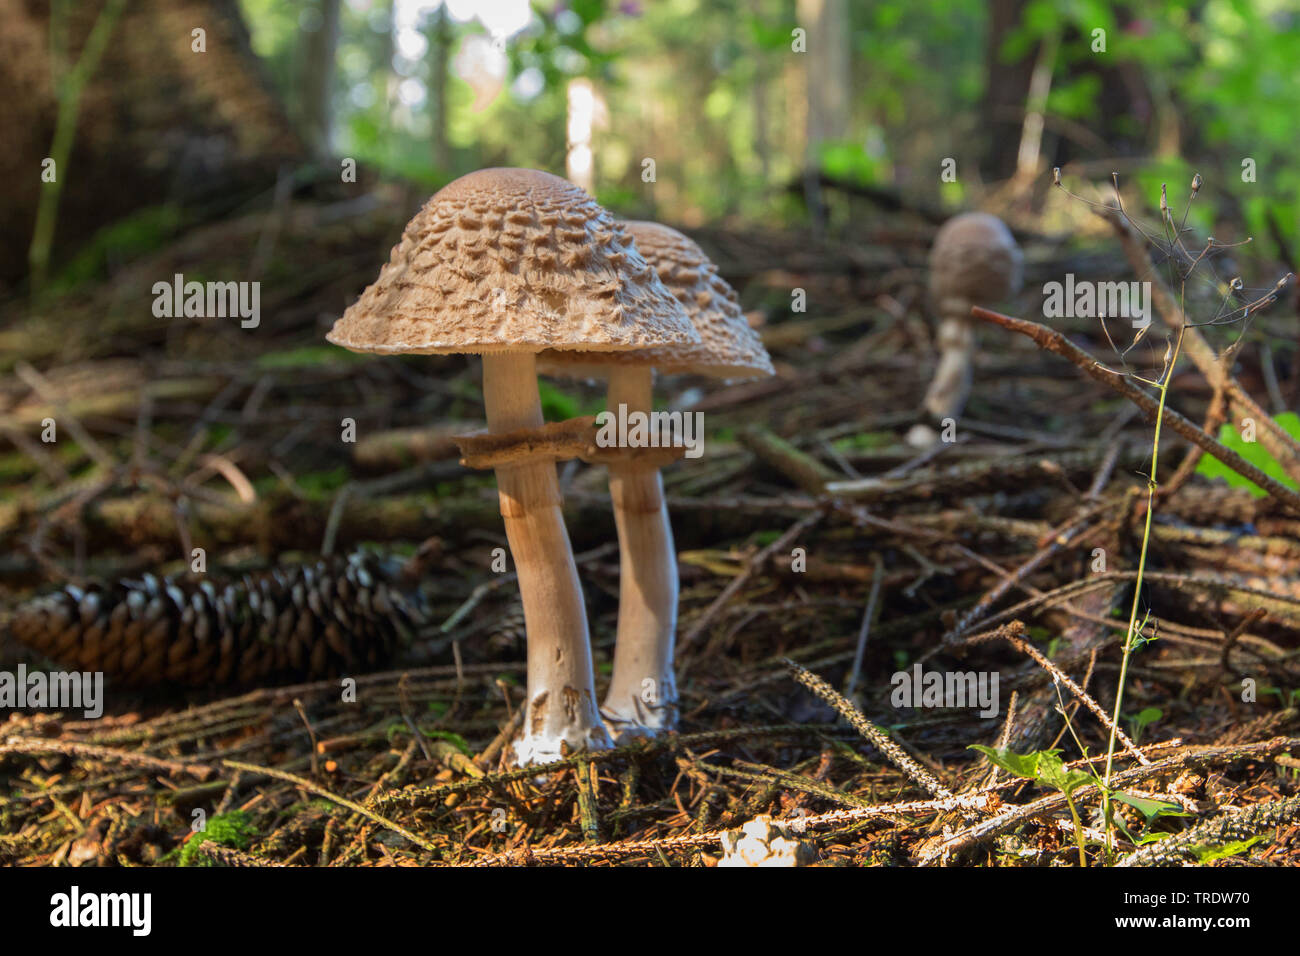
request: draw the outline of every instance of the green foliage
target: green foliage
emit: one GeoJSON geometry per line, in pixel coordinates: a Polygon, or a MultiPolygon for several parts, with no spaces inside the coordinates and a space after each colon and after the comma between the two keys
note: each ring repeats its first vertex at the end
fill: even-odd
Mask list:
{"type": "Polygon", "coordinates": [[[1086,866],[1083,828],[1074,801],[1074,794],[1081,787],[1098,781],[1088,772],[1068,768],[1060,758],[1060,751],[1055,749],[1036,751],[1029,754],[1018,754],[1005,748],[991,748],[981,745],[970,745],[969,749],[974,749],[984,754],[995,765],[1014,775],[1057,790],[1065,797],[1075,828],[1075,835],[1080,865],[1086,866]]]}
{"type": "MultiPolygon", "coordinates": [[[[1293,489],[1298,487],[1261,443],[1244,441],[1237,429],[1232,424],[1224,424],[1220,430],[1219,440],[1228,448],[1235,451],[1266,474],[1293,489]]],[[[1216,459],[1206,454],[1197,466],[1197,473],[1212,478],[1223,478],[1231,487],[1246,487],[1255,497],[1264,496],[1266,492],[1216,459]]],[[[1278,424],[1291,436],[1300,439],[1300,416],[1293,412],[1284,412],[1274,417],[1278,424]]]]}
{"type": "Polygon", "coordinates": [[[1131,735],[1136,743],[1140,741],[1144,729],[1151,724],[1159,720],[1164,716],[1161,709],[1149,706],[1130,718],[1131,735]]]}
{"type": "Polygon", "coordinates": [[[850,182],[870,183],[884,178],[889,166],[882,157],[870,155],[864,146],[855,142],[829,142],[821,144],[819,155],[820,167],[830,177],[850,182]]]}
{"type": "Polygon", "coordinates": [[[318,345],[268,352],[256,357],[257,368],[264,370],[277,370],[306,368],[348,362],[364,361],[366,357],[332,345],[318,345]]]}
{"type": "Polygon", "coordinates": [[[220,845],[242,850],[247,848],[257,833],[251,822],[251,815],[246,811],[236,810],[214,816],[207,820],[204,830],[194,834],[187,840],[180,850],[179,866],[212,866],[216,865],[212,860],[198,855],[199,846],[204,842],[212,841],[220,845]]]}
{"type": "Polygon", "coordinates": [[[550,421],[566,420],[577,417],[581,414],[579,402],[571,395],[559,389],[546,380],[542,379],[537,383],[544,417],[550,421]]]}
{"type": "Polygon", "coordinates": [[[305,473],[296,477],[296,482],[309,499],[319,500],[329,496],[348,482],[350,476],[347,467],[341,466],[330,470],[305,473]]]}
{"type": "Polygon", "coordinates": [[[1191,850],[1200,864],[1208,864],[1223,859],[1242,854],[1264,839],[1264,835],[1257,835],[1245,840],[1231,841],[1220,846],[1193,846],[1191,850]]]}
{"type": "Polygon", "coordinates": [[[448,742],[455,746],[461,753],[467,756],[473,756],[473,751],[462,736],[451,731],[441,730],[433,730],[423,729],[422,731],[426,737],[433,739],[443,740],[448,742]]]}
{"type": "Polygon", "coordinates": [[[1178,804],[1167,801],[1161,801],[1134,795],[1121,791],[1117,791],[1112,794],[1113,799],[1133,807],[1143,814],[1145,820],[1148,824],[1161,817],[1187,817],[1192,815],[1183,810],[1178,804]]]}
{"type": "Polygon", "coordinates": [[[996,766],[1018,777],[1030,780],[1037,780],[1040,752],[1021,755],[1004,748],[992,748],[982,745],[972,745],[967,749],[973,749],[982,753],[996,766]]]}
{"type": "MultiPolygon", "coordinates": [[[[521,165],[563,171],[565,156],[566,86],[576,76],[595,80],[612,122],[597,129],[596,181],[602,200],[629,215],[670,220],[709,219],[734,214],[777,223],[805,214],[798,196],[779,187],[797,176],[805,159],[801,132],[787,128],[794,117],[788,81],[802,69],[791,57],[792,30],[798,25],[794,0],[660,0],[630,3],[613,0],[533,0],[533,21],[505,42],[507,68],[500,92],[483,106],[454,66],[472,42],[480,51],[488,31],[479,19],[440,21],[432,3],[402,25],[419,33],[427,47],[411,60],[394,50],[394,16],[411,8],[388,1],[344,4],[334,73],[335,149],[383,176],[398,176],[434,190],[459,173],[487,165],[521,165]],[[413,84],[428,94],[439,85],[434,49],[447,42],[445,86],[450,169],[434,168],[432,95],[404,102],[400,86],[413,84]],[[672,189],[642,183],[640,162],[653,155],[672,189]]],[[[1294,0],[1153,0],[1135,7],[1101,0],[1031,0],[995,55],[1007,62],[1034,55],[1043,41],[1059,42],[1047,105],[1049,138],[1064,134],[1090,155],[1095,147],[1069,132],[1072,125],[1104,130],[1162,150],[1179,139],[1152,133],[1178,126],[1198,149],[1202,172],[1246,219],[1246,231],[1268,243],[1273,224],[1294,245],[1300,241],[1300,166],[1294,163],[1294,104],[1300,101],[1300,12],[1294,0]],[[1103,69],[1141,77],[1143,115],[1120,110],[1103,117],[1103,69]],[[1240,164],[1246,157],[1257,164],[1257,182],[1242,182],[1240,164]],[[1105,30],[1105,52],[1093,51],[1095,30],[1105,30]]],[[[922,189],[950,204],[964,201],[978,145],[980,106],[986,99],[985,45],[990,10],[982,0],[863,0],[848,5],[854,77],[850,127],[840,142],[825,144],[818,159],[825,171],[856,181],[922,189]],[[959,181],[942,184],[934,173],[945,156],[959,159],[959,181]]],[[[304,3],[239,0],[254,43],[292,114],[299,108],[304,3]]],[[[1186,174],[1170,175],[1175,158],[1154,155],[1128,175],[1147,196],[1163,182],[1187,182],[1186,174]]],[[[1210,203],[1193,207],[1191,223],[1202,231],[1212,223],[1210,203]]]]}
{"type": "Polygon", "coordinates": [[[1004,748],[991,748],[981,745],[972,745],[967,749],[974,749],[984,754],[995,765],[1018,777],[1031,780],[1058,790],[1069,797],[1081,786],[1094,782],[1092,776],[1085,772],[1067,768],[1059,756],[1060,750],[1044,750],[1021,755],[1004,748]]]}
{"type": "Polygon", "coordinates": [[[182,214],[180,208],[172,203],[144,208],[97,231],[91,239],[52,280],[47,288],[50,293],[61,294],[72,290],[84,283],[102,278],[114,266],[160,248],[179,231],[182,225],[182,214]]]}
{"type": "Polygon", "coordinates": [[[892,433],[884,432],[862,432],[835,439],[832,444],[837,451],[844,452],[869,451],[889,447],[895,443],[897,439],[892,433]]]}

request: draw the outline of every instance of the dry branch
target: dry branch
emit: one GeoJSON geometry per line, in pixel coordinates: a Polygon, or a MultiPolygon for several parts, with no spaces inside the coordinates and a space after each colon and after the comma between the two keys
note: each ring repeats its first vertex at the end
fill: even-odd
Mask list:
{"type": "MultiPolygon", "coordinates": [[[[1153,420],[1159,412],[1158,403],[1131,383],[1126,376],[1106,368],[1090,355],[1071,343],[1060,333],[1039,324],[1011,317],[975,306],[972,310],[973,317],[1026,335],[1042,348],[1067,359],[1093,378],[1107,385],[1134,403],[1153,420]]],[[[1165,407],[1162,418],[1164,424],[1273,496],[1300,515],[1300,493],[1286,487],[1204,432],[1184,415],[1165,407]]]]}

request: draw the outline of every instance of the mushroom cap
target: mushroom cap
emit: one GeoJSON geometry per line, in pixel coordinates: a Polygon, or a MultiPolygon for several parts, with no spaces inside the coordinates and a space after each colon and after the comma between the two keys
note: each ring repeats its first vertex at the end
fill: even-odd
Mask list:
{"type": "Polygon", "coordinates": [[[972,303],[993,303],[1008,298],[1020,290],[1022,279],[1023,257],[1009,229],[998,217],[981,212],[959,214],[948,220],[938,231],[929,258],[929,289],[934,302],[941,305],[945,300],[956,299],[972,303]]]}
{"type": "Polygon", "coordinates": [[[700,341],[684,311],[636,250],[623,228],[582,189],[559,177],[532,169],[491,168],[464,175],[434,194],[410,222],[377,278],[335,323],[326,340],[354,351],[386,353],[481,353],[554,349],[621,350],[700,341]]]}
{"type": "Polygon", "coordinates": [[[579,352],[548,352],[539,357],[539,366],[544,373],[584,378],[600,378],[609,365],[651,366],[666,373],[690,373],[728,379],[752,378],[775,373],[759,335],[748,324],[734,289],[719,276],[717,267],[696,242],[676,230],[658,223],[645,221],[625,221],[623,225],[634,241],[638,251],[654,268],[660,279],[685,310],[701,339],[700,343],[646,348],[592,357],[579,352]]]}

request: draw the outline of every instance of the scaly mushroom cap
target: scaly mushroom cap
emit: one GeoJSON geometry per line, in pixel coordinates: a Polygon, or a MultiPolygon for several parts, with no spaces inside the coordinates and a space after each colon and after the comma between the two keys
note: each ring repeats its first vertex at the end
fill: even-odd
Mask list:
{"type": "Polygon", "coordinates": [[[462,176],[435,194],[409,223],[378,278],[336,322],[326,339],[352,351],[390,353],[479,353],[552,349],[617,350],[699,342],[688,318],[632,244],[622,226],[580,188],[557,176],[530,169],[490,168],[462,176]]]}
{"type": "Polygon", "coordinates": [[[539,366],[545,373],[581,377],[598,377],[604,365],[650,365],[665,373],[684,372],[731,379],[774,375],[774,368],[758,334],[750,327],[742,311],[735,291],[718,274],[717,267],[694,241],[676,230],[654,222],[628,221],[623,223],[640,253],[652,265],[662,282],[681,304],[700,336],[700,344],[656,347],[599,356],[599,363],[579,352],[549,352],[539,357],[539,366]]]}
{"type": "Polygon", "coordinates": [[[1021,288],[1023,257],[1008,228],[998,217],[985,213],[974,212],[958,215],[947,221],[938,232],[929,257],[929,289],[936,307],[944,312],[944,301],[955,300],[966,303],[962,312],[968,311],[971,304],[999,302],[1015,294],[1021,288]]]}

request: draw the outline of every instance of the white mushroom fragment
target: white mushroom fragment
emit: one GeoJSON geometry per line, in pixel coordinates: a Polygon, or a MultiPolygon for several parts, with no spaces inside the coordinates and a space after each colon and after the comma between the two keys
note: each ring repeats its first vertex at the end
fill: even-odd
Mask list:
{"type": "Polygon", "coordinates": [[[527,169],[486,169],[464,176],[434,195],[409,224],[378,278],[334,325],[328,341],[355,351],[386,353],[482,353],[483,389],[489,433],[514,449],[495,466],[501,510],[519,583],[528,637],[528,683],[525,719],[514,757],[522,766],[557,759],[565,749],[605,749],[611,743],[597,711],[586,614],[576,566],[562,516],[554,453],[549,454],[536,380],[536,354],[543,349],[624,350],[697,342],[698,338],[683,311],[609,215],[583,191],[554,175],[527,169]]]}
{"type": "Polygon", "coordinates": [[[722,836],[723,857],[718,863],[718,867],[793,867],[806,866],[816,861],[816,849],[813,844],[797,839],[790,827],[765,815],[760,815],[736,830],[725,831],[722,836]]]}
{"type": "Polygon", "coordinates": [[[939,440],[938,431],[945,419],[958,419],[970,393],[974,345],[974,332],[970,312],[973,305],[991,305],[1013,296],[1021,289],[1023,256],[1005,223],[991,214],[976,212],[958,215],[947,221],[938,231],[929,259],[929,293],[939,319],[937,342],[940,354],[937,368],[921,408],[926,420],[914,426],[907,436],[908,443],[923,448],[939,440]]]}
{"type": "MultiPolygon", "coordinates": [[[[678,573],[675,547],[657,457],[637,449],[625,449],[607,460],[611,497],[620,541],[620,599],[613,676],[601,710],[615,739],[653,735],[676,725],[678,698],[673,661],[678,599],[678,573]]],[[[652,369],[670,373],[689,373],[727,379],[751,378],[774,373],[759,336],[748,325],[735,294],[700,247],[678,231],[653,222],[629,222],[625,224],[638,249],[684,308],[702,339],[701,343],[595,355],[574,351],[544,353],[539,362],[543,372],[608,380],[607,411],[628,415],[652,412],[652,369]]]]}

